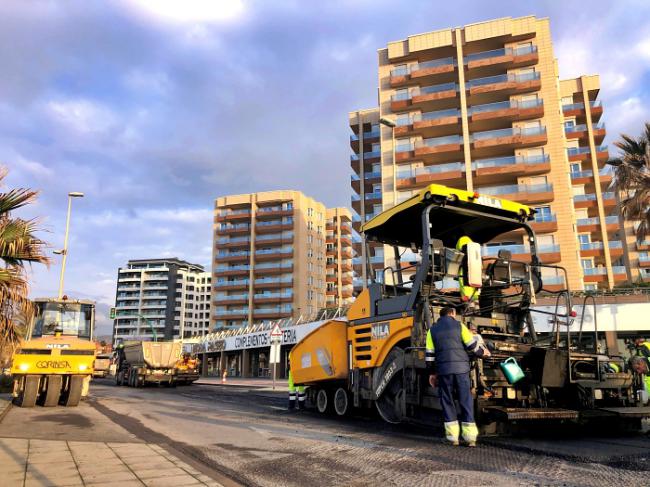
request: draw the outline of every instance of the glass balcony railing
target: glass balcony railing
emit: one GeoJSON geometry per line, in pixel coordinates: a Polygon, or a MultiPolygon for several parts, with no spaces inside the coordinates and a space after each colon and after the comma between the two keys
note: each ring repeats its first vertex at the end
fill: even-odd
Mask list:
{"type": "Polygon", "coordinates": [[[609,249],[621,249],[623,248],[622,241],[612,240],[608,241],[608,243],[609,249]]]}
{"type": "Polygon", "coordinates": [[[603,199],[613,199],[615,196],[613,192],[603,192],[602,195],[603,199]]]}
{"type": "Polygon", "coordinates": [[[248,300],[249,295],[247,293],[245,294],[226,295],[222,296],[216,295],[214,299],[214,301],[224,302],[242,300],[248,300]]]}
{"type": "Polygon", "coordinates": [[[381,172],[379,171],[371,171],[373,172],[368,172],[364,173],[364,179],[370,179],[377,178],[381,177],[381,172]]]}
{"type": "Polygon", "coordinates": [[[593,171],[591,170],[587,170],[583,171],[571,171],[570,175],[572,179],[584,178],[588,177],[589,178],[593,177],[593,171]]]}
{"type": "Polygon", "coordinates": [[[381,199],[382,195],[383,194],[379,191],[380,192],[373,192],[365,193],[364,197],[366,199],[364,200],[381,199]]]}
{"type": "Polygon", "coordinates": [[[261,235],[257,235],[255,239],[256,242],[260,242],[273,240],[284,239],[289,239],[293,238],[293,232],[283,232],[285,233],[280,233],[261,235]]]}
{"type": "Polygon", "coordinates": [[[460,111],[457,109],[448,109],[444,110],[434,111],[431,112],[417,113],[409,117],[402,117],[397,120],[397,126],[403,126],[410,125],[416,122],[432,120],[436,120],[444,118],[453,117],[460,117],[460,111]]]}
{"type": "Polygon", "coordinates": [[[466,63],[473,61],[498,57],[509,55],[513,55],[518,56],[532,53],[537,52],[537,46],[531,45],[533,46],[524,46],[516,48],[509,47],[493,50],[480,52],[467,55],[464,59],[466,63]]]}
{"type": "Polygon", "coordinates": [[[239,209],[235,210],[223,210],[219,211],[218,215],[221,216],[225,216],[246,215],[250,215],[251,212],[250,209],[239,209]]]}
{"type": "Polygon", "coordinates": [[[577,226],[581,226],[596,225],[600,224],[600,220],[597,216],[592,218],[581,218],[576,220],[576,222],[577,226]]]}
{"type": "Polygon", "coordinates": [[[354,193],[351,196],[351,200],[352,202],[356,202],[360,201],[360,196],[358,194],[354,193]]]}
{"type": "Polygon", "coordinates": [[[215,287],[220,287],[237,286],[246,285],[250,284],[248,279],[240,279],[238,280],[224,281],[215,283],[215,287]]]}
{"type": "Polygon", "coordinates": [[[215,310],[214,314],[222,316],[246,315],[250,312],[249,311],[248,308],[241,308],[239,309],[227,309],[229,310],[221,309],[223,310],[217,309],[215,310]]]}
{"type": "Polygon", "coordinates": [[[507,109],[516,108],[522,109],[539,107],[543,105],[543,100],[540,99],[536,100],[525,100],[523,101],[513,100],[472,106],[469,110],[469,114],[472,115],[480,113],[484,113],[507,109]]]}
{"type": "Polygon", "coordinates": [[[565,111],[569,111],[573,110],[584,109],[584,103],[573,103],[571,104],[566,104],[562,105],[562,110],[565,111]]]}
{"type": "Polygon", "coordinates": [[[293,252],[293,248],[278,248],[274,249],[265,249],[257,250],[254,255],[282,254],[290,254],[293,252]]]}
{"type": "Polygon", "coordinates": [[[515,74],[505,74],[481,78],[478,78],[470,80],[466,83],[468,88],[493,84],[509,82],[516,82],[518,83],[540,79],[540,72],[531,72],[533,73],[515,74]]]}
{"type": "Polygon", "coordinates": [[[638,260],[641,262],[650,262],[650,255],[646,254],[639,254],[638,256],[638,260]]]}
{"type": "Polygon", "coordinates": [[[286,306],[264,307],[254,308],[254,314],[278,313],[292,313],[292,308],[291,304],[286,306]]]}
{"type": "Polygon", "coordinates": [[[438,59],[422,62],[412,66],[410,70],[412,72],[432,68],[444,66],[448,66],[455,65],[454,58],[450,57],[438,59]]]}
{"type": "Polygon", "coordinates": [[[532,136],[544,134],[546,133],[546,127],[516,128],[512,128],[495,130],[472,133],[472,140],[485,140],[502,137],[523,136],[532,136]]]}
{"type": "Polygon", "coordinates": [[[284,225],[288,225],[293,223],[293,219],[291,217],[287,217],[280,220],[259,221],[255,224],[258,226],[265,226],[284,225]]]}
{"type": "Polygon", "coordinates": [[[250,224],[243,223],[241,224],[223,224],[219,226],[220,230],[231,230],[238,229],[236,230],[242,229],[240,230],[248,229],[250,228],[250,224]]]}
{"type": "Polygon", "coordinates": [[[254,283],[257,285],[258,284],[276,284],[291,283],[293,279],[292,280],[292,276],[287,276],[283,277],[269,277],[259,278],[255,279],[254,283]]]}
{"type": "MultiPolygon", "coordinates": [[[[569,126],[565,126],[565,133],[570,133],[587,131],[587,126],[584,124],[578,124],[580,125],[569,126]]],[[[604,123],[600,123],[592,127],[594,130],[598,130],[606,128],[604,123]]]]}
{"type": "Polygon", "coordinates": [[[415,144],[410,142],[406,143],[398,143],[396,146],[396,150],[395,148],[396,153],[410,152],[410,151],[414,150],[415,144]]]}
{"type": "Polygon", "coordinates": [[[288,262],[274,263],[266,263],[256,264],[255,267],[257,269],[275,269],[290,268],[293,266],[293,262],[289,261],[288,262]]]}
{"type": "Polygon", "coordinates": [[[265,293],[260,293],[254,294],[254,298],[257,299],[266,299],[277,298],[275,299],[292,298],[293,296],[293,292],[291,291],[285,291],[287,292],[265,293]]]}
{"type": "Polygon", "coordinates": [[[574,202],[595,201],[596,199],[596,195],[594,194],[584,194],[580,195],[574,195],[573,198],[574,202]]]}
{"type": "Polygon", "coordinates": [[[552,184],[543,184],[527,185],[521,184],[523,185],[508,185],[480,188],[476,190],[480,193],[494,195],[512,194],[519,193],[540,193],[551,192],[553,188],[552,184]]]}
{"type": "Polygon", "coordinates": [[[603,249],[603,242],[582,242],[584,243],[580,243],[580,250],[598,250],[603,249]]]}
{"type": "MultiPolygon", "coordinates": [[[[427,86],[420,88],[420,95],[437,93],[445,91],[458,90],[458,85],[454,83],[445,83],[442,84],[427,86]]],[[[417,96],[417,94],[414,95],[417,96]]]]}
{"type": "Polygon", "coordinates": [[[557,221],[557,219],[556,214],[552,213],[542,212],[537,212],[534,216],[534,222],[539,223],[552,222],[557,221]]]}
{"type": "Polygon", "coordinates": [[[551,275],[549,276],[542,276],[542,281],[544,285],[563,285],[565,284],[564,279],[564,277],[559,275],[551,275]]]}
{"type": "MultiPolygon", "coordinates": [[[[375,129],[367,132],[363,132],[363,140],[367,139],[379,137],[380,133],[379,129],[375,129]]],[[[355,141],[359,141],[360,139],[359,135],[355,134],[351,134],[353,135],[350,135],[350,140],[351,142],[355,141]]]]}
{"type": "Polygon", "coordinates": [[[246,243],[250,242],[250,237],[245,236],[247,237],[227,237],[219,238],[218,241],[219,244],[238,243],[246,243]]]}
{"type": "Polygon", "coordinates": [[[500,250],[505,250],[509,251],[513,254],[523,254],[531,252],[528,246],[522,245],[516,245],[496,245],[484,246],[482,249],[482,256],[497,256],[500,250]]]}
{"type": "Polygon", "coordinates": [[[288,211],[293,209],[292,205],[289,205],[285,206],[275,206],[261,207],[257,209],[258,213],[267,213],[271,212],[288,211]]]}
{"type": "Polygon", "coordinates": [[[439,174],[447,172],[460,171],[464,171],[465,167],[464,163],[456,162],[449,163],[427,166],[404,170],[397,173],[397,179],[406,179],[423,175],[434,174],[439,174]]]}
{"type": "Polygon", "coordinates": [[[428,147],[434,147],[444,145],[462,144],[463,140],[462,136],[458,135],[453,135],[449,136],[424,139],[415,143],[415,148],[428,147]]]}
{"type": "Polygon", "coordinates": [[[250,270],[250,266],[249,265],[245,265],[225,266],[220,265],[216,267],[216,271],[221,272],[231,271],[235,271],[250,270]]]}
{"type": "Polygon", "coordinates": [[[605,267],[596,267],[594,268],[583,268],[583,272],[585,276],[604,275],[607,273],[605,267]]]}
{"type": "Polygon", "coordinates": [[[407,66],[401,66],[391,70],[390,75],[393,76],[404,76],[408,75],[411,71],[411,69],[407,66]]]}
{"type": "Polygon", "coordinates": [[[218,257],[225,258],[234,257],[247,256],[251,255],[249,251],[241,251],[233,252],[221,251],[218,253],[218,257]]]}
{"type": "Polygon", "coordinates": [[[477,160],[472,163],[472,170],[496,167],[505,167],[517,164],[540,164],[549,162],[550,158],[548,154],[536,156],[511,156],[498,158],[482,159],[477,160]]]}
{"type": "Polygon", "coordinates": [[[612,273],[615,274],[626,274],[626,267],[624,266],[612,266],[612,273]]]}

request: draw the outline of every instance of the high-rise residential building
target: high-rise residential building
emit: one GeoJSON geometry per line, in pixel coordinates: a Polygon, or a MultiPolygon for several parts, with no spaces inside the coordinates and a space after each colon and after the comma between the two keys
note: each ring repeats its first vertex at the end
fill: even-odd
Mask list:
{"type": "Polygon", "coordinates": [[[114,340],[142,339],[147,340],[152,339],[155,333],[157,338],[168,340],[205,334],[209,331],[211,276],[202,266],[174,258],[130,260],[125,267],[118,270],[114,325],[113,332],[114,340]]]}
{"type": "MultiPolygon", "coordinates": [[[[536,208],[537,213],[532,226],[537,233],[541,261],[566,267],[571,290],[613,287],[630,279],[625,267],[625,259],[644,259],[620,228],[615,195],[607,189],[612,177],[604,167],[608,157],[599,91],[598,75],[560,81],[551,39],[549,20],[531,17],[506,18],[415,35],[390,43],[378,52],[379,108],[350,112],[352,182],[355,229],[378,212],[405,200],[428,184],[436,183],[518,201],[536,208]]],[[[513,233],[486,246],[488,256],[503,248],[511,250],[514,258],[525,259],[529,251],[522,233],[513,233]]],[[[371,248],[370,262],[378,271],[393,264],[380,247],[371,248]]],[[[362,282],[367,277],[365,250],[358,246],[355,270],[362,282]]],[[[560,286],[562,278],[551,269],[542,270],[546,287],[560,286]]]]}
{"type": "Polygon", "coordinates": [[[297,191],[271,191],[220,197],[215,203],[212,294],[212,324],[217,328],[230,328],[272,320],[311,314],[329,304],[344,303],[351,297],[351,242],[350,213],[345,209],[327,209],[325,205],[297,191]]]}

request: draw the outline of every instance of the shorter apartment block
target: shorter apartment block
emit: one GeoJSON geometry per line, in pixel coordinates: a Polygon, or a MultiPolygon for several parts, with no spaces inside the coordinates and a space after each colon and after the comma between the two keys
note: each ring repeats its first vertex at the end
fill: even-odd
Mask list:
{"type": "Polygon", "coordinates": [[[125,267],[119,269],[118,273],[113,334],[113,340],[150,340],[154,338],[168,340],[206,334],[209,330],[211,276],[202,266],[174,258],[159,259],[130,260],[125,267]]]}
{"type": "Polygon", "coordinates": [[[298,191],[270,191],[266,192],[219,197],[215,203],[212,294],[212,325],[218,329],[238,327],[261,322],[310,314],[321,308],[345,302],[352,298],[351,237],[351,220],[349,211],[343,208],[327,209],[325,205],[298,191]]]}

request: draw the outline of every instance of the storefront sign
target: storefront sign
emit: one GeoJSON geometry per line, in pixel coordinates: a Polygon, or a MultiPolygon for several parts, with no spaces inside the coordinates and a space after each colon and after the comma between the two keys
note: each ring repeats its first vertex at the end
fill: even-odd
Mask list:
{"type": "MultiPolygon", "coordinates": [[[[233,350],[239,350],[266,347],[270,347],[272,342],[271,337],[271,330],[261,332],[253,333],[236,336],[228,337],[224,339],[224,350],[228,351],[233,350]]],[[[284,345],[296,343],[309,333],[324,324],[327,321],[318,321],[295,326],[282,329],[281,345],[284,345]]]]}

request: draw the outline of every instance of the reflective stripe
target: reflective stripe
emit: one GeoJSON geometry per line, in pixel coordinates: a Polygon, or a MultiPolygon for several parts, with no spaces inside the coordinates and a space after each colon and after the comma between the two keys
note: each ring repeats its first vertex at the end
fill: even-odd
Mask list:
{"type": "Polygon", "coordinates": [[[462,437],[464,441],[469,442],[476,442],[478,435],[478,429],[475,423],[467,423],[463,422],[461,427],[462,437]]]}
{"type": "Polygon", "coordinates": [[[469,345],[474,339],[475,338],[471,331],[463,324],[461,322],[461,339],[464,345],[469,345]]]}
{"type": "Polygon", "coordinates": [[[445,422],[444,424],[445,432],[445,436],[448,441],[454,442],[458,442],[460,431],[460,427],[458,421],[452,422],[445,422]]]}
{"type": "Polygon", "coordinates": [[[431,357],[427,356],[426,358],[425,356],[425,362],[435,362],[435,357],[431,357]]]}
{"type": "Polygon", "coordinates": [[[431,329],[429,329],[427,333],[426,342],[426,349],[427,353],[433,353],[435,352],[435,348],[433,340],[431,333],[431,329]]]}

